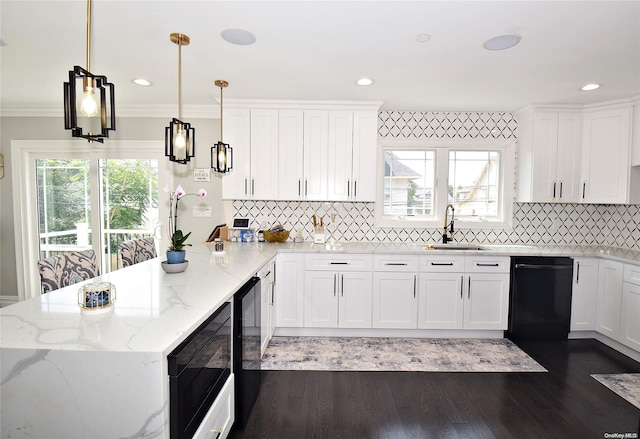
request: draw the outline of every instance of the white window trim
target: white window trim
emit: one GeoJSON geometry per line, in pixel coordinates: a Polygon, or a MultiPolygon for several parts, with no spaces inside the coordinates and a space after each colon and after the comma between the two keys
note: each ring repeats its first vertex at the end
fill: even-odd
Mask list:
{"type": "Polygon", "coordinates": [[[441,200],[447,200],[448,151],[453,149],[460,150],[485,150],[492,149],[501,151],[501,156],[504,163],[501,179],[503,221],[472,221],[456,219],[455,223],[456,229],[512,229],[515,173],[515,154],[517,141],[514,139],[383,139],[379,142],[377,156],[377,170],[384,169],[384,149],[433,149],[437,150],[435,175],[436,181],[434,204],[434,219],[430,220],[401,217],[392,218],[383,215],[384,203],[384,172],[378,172],[379,177],[377,182],[374,226],[381,228],[401,227],[406,228],[442,228],[444,223],[444,212],[447,203],[441,200]],[[446,184],[441,184],[443,179],[446,184]]]}
{"type": "MultiPolygon", "coordinates": [[[[61,157],[94,160],[99,158],[120,159],[157,159],[159,164],[158,171],[158,187],[162,188],[167,184],[171,185],[168,160],[164,160],[164,143],[160,141],[109,141],[104,144],[69,139],[61,141],[45,141],[15,140],[11,141],[12,161],[12,169],[20,171],[12,173],[12,185],[14,189],[13,207],[18,296],[20,301],[40,295],[40,278],[36,264],[39,259],[38,216],[36,205],[37,191],[34,162],[38,158],[48,158],[56,154],[61,157]]],[[[161,219],[168,216],[167,207],[161,202],[159,206],[161,219]]],[[[98,191],[97,178],[92,178],[92,191],[98,191]]],[[[98,171],[91,169],[92,177],[94,172],[98,171]]],[[[96,217],[92,217],[92,222],[96,221],[96,217]]],[[[95,239],[94,247],[98,245],[95,239]]]]}

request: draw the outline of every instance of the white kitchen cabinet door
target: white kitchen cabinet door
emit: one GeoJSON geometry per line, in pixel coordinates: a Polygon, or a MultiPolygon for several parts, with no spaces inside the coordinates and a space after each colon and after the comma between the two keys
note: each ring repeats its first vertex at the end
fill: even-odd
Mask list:
{"type": "Polygon", "coordinates": [[[598,280],[598,259],[594,258],[575,258],[573,272],[571,320],[570,327],[571,331],[596,330],[596,311],[598,280]]]}
{"type": "Polygon", "coordinates": [[[304,327],[313,327],[338,328],[338,305],[339,283],[339,273],[330,271],[319,271],[309,270],[305,272],[304,281],[304,327]]]}
{"type": "Polygon", "coordinates": [[[500,274],[473,273],[467,275],[464,281],[467,284],[462,286],[467,290],[462,294],[465,298],[464,311],[464,318],[463,329],[491,330],[506,330],[508,324],[509,290],[510,275],[506,273],[500,274]]]}
{"type": "Polygon", "coordinates": [[[261,350],[261,356],[263,355],[273,334],[275,326],[275,319],[274,276],[275,258],[264,266],[258,273],[261,280],[260,286],[261,304],[260,316],[261,350]]]}
{"type": "Polygon", "coordinates": [[[270,295],[269,318],[269,322],[268,337],[269,341],[273,337],[276,327],[277,322],[276,319],[277,312],[276,311],[275,295],[276,287],[277,260],[277,258],[274,258],[271,263],[272,267],[272,280],[270,284],[270,289],[269,293],[270,295]]]}
{"type": "Polygon", "coordinates": [[[596,324],[596,330],[601,333],[617,341],[620,334],[620,324],[623,278],[623,263],[609,260],[599,260],[597,303],[596,324]]]}
{"type": "Polygon", "coordinates": [[[624,108],[590,111],[584,114],[582,176],[581,201],[587,203],[628,203],[629,191],[630,155],[630,124],[631,108],[624,108]]]}
{"type": "Polygon", "coordinates": [[[301,110],[280,110],[278,119],[279,127],[279,146],[278,153],[279,157],[278,180],[278,195],[280,200],[295,200],[302,199],[304,194],[304,112],[301,110]]]}
{"type": "Polygon", "coordinates": [[[279,253],[276,262],[275,287],[276,327],[303,327],[304,321],[304,255],[293,253],[279,253]]]}
{"type": "Polygon", "coordinates": [[[463,273],[421,273],[419,279],[418,316],[418,320],[417,325],[419,329],[462,329],[463,325],[464,311],[464,302],[463,273]]]}
{"type": "Polygon", "coordinates": [[[235,419],[235,408],[234,375],[231,374],[217,396],[192,438],[193,439],[223,439],[227,438],[235,419]]]}
{"type": "Polygon", "coordinates": [[[582,140],[582,113],[570,111],[535,110],[531,112],[525,112],[520,118],[520,147],[518,167],[518,200],[526,202],[575,202],[579,201],[581,183],[580,183],[582,140]]]}
{"type": "Polygon", "coordinates": [[[580,182],[582,142],[582,115],[577,112],[560,112],[558,116],[558,136],[556,160],[556,200],[563,202],[578,202],[580,198],[580,191],[581,187],[580,182]]]}
{"type": "Polygon", "coordinates": [[[373,275],[373,328],[392,328],[413,329],[417,329],[417,274],[409,272],[375,272],[373,275]]]}
{"type": "Polygon", "coordinates": [[[620,342],[637,351],[640,351],[640,285],[636,285],[626,282],[623,283],[621,315],[620,324],[620,342]]]}
{"type": "Polygon", "coordinates": [[[377,169],[376,158],[377,160],[378,122],[378,111],[354,111],[353,116],[353,170],[351,198],[355,201],[361,201],[374,202],[376,197],[377,169]]]}
{"type": "Polygon", "coordinates": [[[340,272],[338,281],[340,282],[339,289],[340,293],[338,305],[339,316],[338,319],[338,327],[343,328],[372,328],[372,272],[340,272]]]}
{"type": "Polygon", "coordinates": [[[327,200],[328,170],[328,136],[329,112],[326,110],[310,110],[304,112],[304,131],[303,135],[304,161],[304,181],[302,186],[304,198],[310,200],[327,200]]]}
{"type": "Polygon", "coordinates": [[[263,200],[271,200],[278,199],[278,110],[264,109],[251,110],[251,164],[250,197],[254,199],[263,200]]]}
{"type": "Polygon", "coordinates": [[[223,115],[223,136],[222,140],[233,148],[233,168],[222,180],[222,199],[246,199],[250,195],[248,190],[251,177],[250,109],[225,109],[223,115]]]}
{"type": "Polygon", "coordinates": [[[328,149],[327,200],[347,200],[351,198],[353,187],[352,175],[353,155],[353,111],[329,111],[328,138],[328,149]]]}

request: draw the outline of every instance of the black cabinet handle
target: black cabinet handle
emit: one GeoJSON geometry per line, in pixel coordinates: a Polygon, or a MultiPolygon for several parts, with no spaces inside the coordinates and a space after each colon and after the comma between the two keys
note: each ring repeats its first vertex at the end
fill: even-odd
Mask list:
{"type": "Polygon", "coordinates": [[[349,265],[349,262],[330,262],[330,265],[349,265]]]}
{"type": "Polygon", "coordinates": [[[448,263],[437,263],[431,262],[430,264],[433,266],[453,266],[454,264],[452,262],[448,263]]]}
{"type": "Polygon", "coordinates": [[[552,198],[556,199],[556,183],[554,180],[553,185],[553,194],[552,198]]]}
{"type": "Polygon", "coordinates": [[[497,263],[476,263],[476,266],[481,267],[499,267],[499,264],[497,263]]]}
{"type": "Polygon", "coordinates": [[[576,271],[576,283],[579,283],[580,265],[580,262],[578,261],[576,261],[577,270],[576,271]]]}
{"type": "Polygon", "coordinates": [[[385,266],[405,266],[409,264],[406,263],[385,263],[385,266]]]}

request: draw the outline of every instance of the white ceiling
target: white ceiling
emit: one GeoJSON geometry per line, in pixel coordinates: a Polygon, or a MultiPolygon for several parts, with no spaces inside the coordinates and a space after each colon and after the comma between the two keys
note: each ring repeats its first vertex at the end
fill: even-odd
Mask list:
{"type": "MultiPolygon", "coordinates": [[[[133,108],[142,116],[160,108],[177,109],[177,46],[169,41],[169,33],[180,32],[191,36],[191,44],[182,50],[183,107],[213,106],[220,90],[212,84],[216,78],[230,81],[224,97],[350,100],[381,100],[385,109],[446,111],[453,110],[513,111],[530,104],[586,104],[640,95],[640,1],[204,1],[147,1],[93,0],[91,72],[107,76],[116,86],[116,108],[133,108]],[[520,44],[506,51],[487,51],[481,46],[489,37],[512,32],[523,36],[520,44]],[[241,28],[256,34],[257,42],[250,46],[236,46],[222,40],[219,33],[226,28],[241,28]],[[588,82],[602,83],[604,87],[592,92],[580,92],[579,87],[588,82]],[[363,75],[376,79],[371,87],[358,87],[353,83],[363,75]],[[132,78],[145,77],[154,84],[146,89],[132,84],[132,78]],[[415,37],[423,32],[431,35],[430,42],[418,43],[415,37]]],[[[5,44],[0,49],[0,107],[6,115],[19,108],[26,112],[47,107],[62,114],[62,85],[73,65],[85,66],[86,1],[82,0],[62,1],[0,0],[0,37],[5,44]]]]}

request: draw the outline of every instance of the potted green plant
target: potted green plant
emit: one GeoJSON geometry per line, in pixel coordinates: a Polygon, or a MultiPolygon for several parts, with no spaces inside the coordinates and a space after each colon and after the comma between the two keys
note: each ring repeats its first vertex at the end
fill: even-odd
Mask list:
{"type": "Polygon", "coordinates": [[[186,194],[184,190],[179,184],[174,191],[170,190],[167,186],[164,190],[169,194],[170,213],[169,218],[169,233],[170,243],[166,252],[168,264],[177,264],[185,262],[186,253],[185,246],[192,246],[186,242],[192,232],[185,233],[177,228],[178,210],[179,200],[185,196],[190,195],[195,195],[204,198],[208,193],[203,189],[199,189],[196,194],[186,194]]]}

